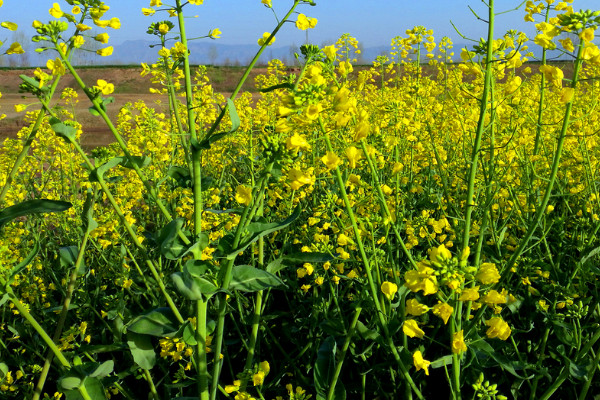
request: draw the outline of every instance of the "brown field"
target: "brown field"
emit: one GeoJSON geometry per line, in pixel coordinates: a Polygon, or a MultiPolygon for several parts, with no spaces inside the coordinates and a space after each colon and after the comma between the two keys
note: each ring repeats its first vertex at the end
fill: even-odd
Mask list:
{"type": "MultiPolygon", "coordinates": [[[[140,76],[141,67],[110,67],[106,68],[82,68],[78,71],[84,82],[93,86],[98,79],[105,79],[115,85],[115,102],[106,106],[109,116],[114,117],[125,104],[142,100],[148,104],[154,104],[157,109],[167,110],[167,97],[150,93],[151,82],[149,76],[140,76]]],[[[33,76],[33,69],[0,69],[0,91],[2,95],[0,102],[0,113],[6,114],[6,118],[0,122],[0,143],[6,137],[15,137],[18,131],[24,126],[23,113],[16,113],[13,107],[17,104],[30,104],[38,101],[33,96],[21,94],[18,87],[21,82],[19,75],[23,74],[33,76]]],[[[92,116],[88,110],[90,103],[79,89],[80,101],[75,110],[76,118],[83,126],[82,144],[86,147],[95,147],[111,143],[113,138],[101,119],[92,116]]],[[[216,91],[227,95],[232,92],[244,71],[243,67],[208,67],[208,75],[216,91]]],[[[254,92],[254,80],[257,75],[267,72],[265,68],[256,68],[250,76],[242,90],[254,92]]],[[[66,87],[76,87],[76,82],[69,74],[61,79],[58,93],[66,87]]],[[[31,106],[28,111],[38,110],[39,106],[31,106]]]]}

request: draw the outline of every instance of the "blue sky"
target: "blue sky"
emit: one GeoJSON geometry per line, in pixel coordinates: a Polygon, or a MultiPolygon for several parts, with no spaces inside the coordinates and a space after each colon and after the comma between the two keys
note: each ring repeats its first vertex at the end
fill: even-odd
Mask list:
{"type": "MultiPolygon", "coordinates": [[[[450,24],[451,20],[466,36],[477,39],[485,35],[486,25],[475,18],[469,9],[469,5],[484,18],[486,12],[480,0],[315,0],[318,6],[301,5],[297,11],[318,19],[316,28],[308,32],[310,42],[318,44],[334,41],[344,33],[350,33],[367,47],[389,44],[392,37],[404,34],[405,30],[418,24],[434,30],[435,37],[449,36],[456,42],[462,42],[450,24]]],[[[223,33],[219,42],[225,44],[253,44],[266,31],[271,30],[275,23],[274,15],[257,0],[205,0],[203,5],[186,7],[188,16],[199,15],[187,20],[190,37],[205,35],[210,29],[219,28],[223,33]]],[[[129,39],[144,39],[148,37],[145,33],[147,26],[152,22],[168,18],[166,13],[149,17],[142,16],[141,8],[149,6],[149,0],[105,0],[111,9],[105,16],[120,18],[124,26],[119,31],[109,30],[111,42],[117,44],[129,39]]],[[[47,11],[56,0],[4,0],[4,5],[0,10],[0,21],[8,20],[18,23],[28,36],[32,34],[31,21],[35,19],[47,21],[51,18],[47,11]]],[[[534,32],[532,25],[523,22],[523,6],[520,10],[498,16],[496,35],[502,34],[509,28],[523,30],[531,36],[534,32]]],[[[306,32],[299,31],[290,22],[277,37],[274,47],[303,44],[306,39],[306,32]]],[[[274,8],[280,17],[286,12],[293,0],[272,0],[274,8]]],[[[597,0],[573,0],[575,9],[600,8],[597,0]]],[[[521,0],[497,0],[497,11],[504,11],[518,6],[521,0]]],[[[3,29],[0,33],[0,40],[10,40],[10,32],[3,29]]],[[[71,8],[65,1],[57,1],[65,11],[71,8]]],[[[167,5],[169,0],[162,0],[167,5]]]]}

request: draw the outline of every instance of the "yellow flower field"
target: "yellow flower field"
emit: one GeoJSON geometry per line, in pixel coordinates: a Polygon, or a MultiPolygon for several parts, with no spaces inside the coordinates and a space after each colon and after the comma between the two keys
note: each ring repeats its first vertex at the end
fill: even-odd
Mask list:
{"type": "MultiPolygon", "coordinates": [[[[600,12],[576,11],[577,2],[527,1],[519,13],[538,30],[535,38],[516,31],[494,33],[495,1],[489,0],[488,35],[471,48],[455,49],[450,39],[420,25],[391,40],[390,54],[380,56],[371,68],[354,70],[358,41],[347,33],[331,46],[304,45],[298,50],[302,68],[291,72],[280,60],[270,60],[267,73],[255,79],[260,96],[239,92],[247,73],[228,99],[215,91],[203,67],[190,67],[184,16],[200,11],[203,1],[149,2],[142,12],[150,18],[148,33],[161,43],[155,63],[139,68],[154,81],[153,93],[162,93],[170,111],[164,113],[141,101],[124,106],[114,120],[105,113],[116,88],[109,78],[84,83],[69,58],[88,39],[102,44],[98,57],[112,54],[109,34],[85,35],[91,26],[121,29],[121,20],[100,0],[72,0],[54,4],[47,20],[32,24],[54,58],[31,76],[22,76],[21,89],[40,103],[20,109],[27,126],[0,147],[0,398],[133,399],[385,399],[475,398],[584,399],[599,393],[600,329],[599,257],[600,201],[599,83],[600,51],[595,43],[600,12]],[[116,143],[86,151],[80,146],[81,127],[72,110],[76,102],[89,102],[91,113],[114,134],[116,143]],[[84,95],[70,88],[58,93],[57,84],[70,74],[84,95]],[[545,50],[560,49],[570,61],[547,62],[545,50]],[[542,46],[543,60],[532,64],[530,50],[542,46]]],[[[289,9],[273,29],[256,39],[258,52],[248,72],[288,20],[304,31],[319,23],[310,13],[311,0],[289,0],[289,9]]],[[[18,52],[19,42],[2,46],[5,54],[18,52]]],[[[218,39],[222,32],[215,28],[205,38],[218,39]]]]}

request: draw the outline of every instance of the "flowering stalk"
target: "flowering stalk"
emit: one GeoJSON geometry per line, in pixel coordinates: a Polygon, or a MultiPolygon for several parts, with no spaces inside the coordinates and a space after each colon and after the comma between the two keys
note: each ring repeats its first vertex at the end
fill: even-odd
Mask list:
{"type": "MultiPolygon", "coordinates": [[[[62,333],[71,302],[73,292],[75,288],[80,267],[84,260],[84,255],[91,230],[87,229],[84,225],[83,230],[84,233],[79,251],[71,275],[60,316],[53,337],[53,342],[58,342],[62,333]]],[[[32,400],[38,400],[42,393],[43,389],[54,355],[50,350],[46,356],[41,372],[32,397],[32,400]]],[[[94,195],[89,188],[88,190],[86,204],[89,208],[89,210],[93,210],[93,200],[94,195]]],[[[87,209],[84,209],[84,213],[86,213],[87,209]]],[[[82,218],[86,218],[85,214],[82,218]]]]}
{"type": "MultiPolygon", "coordinates": [[[[343,178],[338,165],[334,170],[337,183],[344,205],[352,226],[356,242],[366,273],[372,300],[375,306],[380,326],[388,343],[387,343],[400,369],[405,380],[419,399],[425,399],[412,379],[401,359],[389,331],[387,324],[386,316],[379,300],[377,287],[376,287],[369,259],[365,251],[359,227],[351,205],[347,195],[343,178]]],[[[328,151],[333,152],[333,147],[329,135],[326,131],[321,117],[319,117],[319,123],[328,151]]]]}
{"type": "MultiPolygon", "coordinates": [[[[513,267],[517,260],[524,251],[546,212],[546,208],[550,199],[554,185],[558,172],[560,161],[562,154],[567,131],[570,121],[573,105],[573,101],[569,101],[566,106],[561,129],[557,142],[556,149],[554,155],[550,174],[545,193],[536,210],[536,213],[526,233],[511,257],[504,266],[501,272],[504,281],[508,277],[502,272],[509,271],[513,267]]],[[[570,87],[575,90],[578,82],[579,73],[583,62],[584,41],[582,39],[578,46],[578,51],[574,67],[572,82],[570,87]]]]}

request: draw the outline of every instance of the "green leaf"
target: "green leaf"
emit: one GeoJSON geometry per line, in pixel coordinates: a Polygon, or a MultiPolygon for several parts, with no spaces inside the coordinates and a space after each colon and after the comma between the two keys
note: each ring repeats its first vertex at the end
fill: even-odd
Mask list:
{"type": "Polygon", "coordinates": [[[225,256],[228,259],[234,259],[238,254],[244,250],[254,242],[258,240],[258,239],[271,233],[282,229],[288,226],[300,216],[301,208],[299,205],[290,216],[280,223],[275,222],[271,223],[255,222],[248,225],[246,229],[251,234],[249,238],[245,239],[243,243],[235,249],[225,256]]]}
{"type": "MultiPolygon", "coordinates": [[[[100,380],[96,378],[88,377],[83,379],[82,384],[85,388],[90,398],[94,400],[105,400],[106,398],[104,388],[100,380]]],[[[81,395],[77,389],[69,390],[64,392],[67,400],[85,400],[81,395]]]]}
{"type": "MultiPolygon", "coordinates": [[[[40,249],[40,244],[36,241],[33,248],[25,258],[17,265],[11,269],[7,283],[9,285],[14,281],[14,277],[18,274],[34,260],[38,253],[40,249]]],[[[4,303],[0,302],[0,306],[4,303]]]]}
{"type": "Polygon", "coordinates": [[[52,129],[56,134],[67,142],[72,143],[76,141],[77,128],[65,124],[56,117],[51,117],[49,123],[52,129]]]}
{"type": "Polygon", "coordinates": [[[128,332],[132,332],[142,334],[160,337],[173,336],[178,330],[179,323],[172,311],[168,308],[158,308],[145,314],[138,316],[128,323],[126,327],[128,332]]]}
{"type": "Polygon", "coordinates": [[[182,228],[186,220],[182,218],[177,218],[168,223],[161,231],[158,240],[160,252],[168,259],[173,260],[177,260],[183,256],[187,250],[187,247],[179,236],[179,232],[182,232],[181,228],[182,228]]]}
{"type": "Polygon", "coordinates": [[[150,338],[148,335],[139,334],[128,330],[127,337],[127,344],[133,357],[135,364],[141,368],[147,370],[149,370],[153,368],[156,362],[156,354],[150,338]]]}
{"type": "Polygon", "coordinates": [[[92,378],[103,378],[109,375],[113,372],[114,368],[114,361],[112,360],[108,360],[101,364],[91,373],[88,376],[92,378]]]}
{"type": "Polygon", "coordinates": [[[357,321],[356,330],[359,336],[363,339],[371,341],[377,341],[381,336],[377,331],[369,329],[368,327],[364,325],[361,321],[357,321]]]}
{"type": "Polygon", "coordinates": [[[212,282],[205,277],[206,272],[213,268],[211,264],[205,261],[197,260],[188,260],[183,268],[183,272],[173,273],[171,277],[176,287],[180,293],[190,300],[199,300],[206,296],[212,295],[218,291],[218,287],[212,282]]]}
{"type": "Polygon", "coordinates": [[[241,122],[236,109],[234,102],[229,97],[227,100],[228,109],[230,118],[232,125],[231,129],[230,129],[229,133],[232,133],[236,131],[240,126],[241,122]]]}
{"type": "Polygon", "coordinates": [[[71,203],[62,201],[43,199],[38,199],[34,200],[29,200],[3,209],[0,213],[0,228],[1,228],[13,219],[35,213],[51,213],[64,211],[72,207],[71,203]]]}
{"type": "MultiPolygon", "coordinates": [[[[337,347],[335,339],[331,336],[329,336],[323,342],[318,351],[317,360],[315,364],[313,376],[317,397],[318,400],[324,400],[328,393],[329,389],[335,370],[337,347]]],[[[333,399],[340,400],[346,399],[346,393],[345,388],[341,381],[337,380],[333,399]]]]}
{"type": "Polygon", "coordinates": [[[238,290],[246,292],[253,292],[266,289],[272,287],[283,285],[285,286],[284,282],[276,276],[266,271],[247,265],[243,265],[239,266],[235,266],[232,271],[232,279],[230,283],[229,289],[234,290],[238,290]]]}
{"type": "Polygon", "coordinates": [[[588,374],[590,374],[594,366],[593,366],[590,358],[589,358],[579,363],[575,363],[574,361],[569,360],[569,372],[572,377],[576,379],[582,380],[587,378],[588,374]]]}
{"type": "Polygon", "coordinates": [[[333,256],[327,253],[311,252],[299,252],[281,257],[273,261],[267,265],[266,269],[268,272],[275,273],[291,265],[301,264],[308,263],[314,263],[327,262],[335,259],[333,256]]]}
{"type": "Polygon", "coordinates": [[[441,357],[431,362],[430,367],[433,369],[451,365],[453,356],[451,355],[448,355],[441,357]]]}
{"type": "Polygon", "coordinates": [[[288,255],[284,256],[284,262],[289,263],[315,263],[326,262],[334,260],[336,258],[331,255],[327,253],[313,252],[299,252],[288,255]]]}
{"type": "Polygon", "coordinates": [[[183,337],[182,337],[185,343],[191,346],[196,346],[198,343],[195,336],[195,332],[193,328],[190,323],[187,323],[184,328],[183,333],[183,337]]]}
{"type": "Polygon", "coordinates": [[[133,169],[134,165],[141,168],[146,166],[150,164],[152,160],[148,157],[144,156],[132,156],[129,158],[123,156],[115,157],[111,159],[97,168],[91,171],[89,177],[90,181],[98,183],[99,179],[103,179],[104,175],[108,170],[113,168],[119,165],[123,166],[124,168],[133,169]]]}
{"type": "Polygon", "coordinates": [[[286,82],[287,83],[283,83],[275,85],[262,89],[260,89],[260,92],[265,93],[273,91],[279,89],[288,89],[292,90],[294,88],[294,84],[286,82]]]}
{"type": "MultiPolygon", "coordinates": [[[[80,249],[76,246],[68,246],[59,248],[59,257],[61,266],[67,268],[75,265],[78,255],[80,249]]],[[[79,269],[78,273],[81,274],[85,273],[85,265],[82,259],[79,269]]]]}
{"type": "Polygon", "coordinates": [[[59,381],[59,386],[64,390],[70,390],[79,388],[83,382],[83,378],[78,375],[80,374],[76,373],[73,373],[69,372],[66,376],[62,377],[59,381]]]}
{"type": "Polygon", "coordinates": [[[200,142],[191,142],[192,146],[197,150],[206,149],[210,149],[211,145],[217,141],[234,132],[240,127],[241,122],[239,117],[234,103],[231,99],[227,99],[227,106],[230,118],[232,125],[229,131],[217,133],[210,136],[204,139],[200,142]]]}
{"type": "Polygon", "coordinates": [[[98,227],[98,223],[93,219],[93,193],[91,189],[87,189],[86,198],[83,209],[82,214],[82,222],[83,228],[85,233],[90,233],[98,227]]]}
{"type": "Polygon", "coordinates": [[[178,291],[185,297],[190,300],[198,300],[202,299],[203,294],[207,296],[215,293],[219,289],[213,283],[203,278],[195,278],[187,276],[183,273],[179,272],[171,275],[171,278],[178,291]]]}

